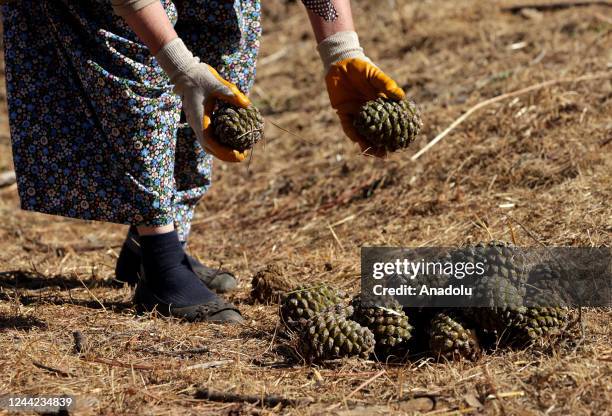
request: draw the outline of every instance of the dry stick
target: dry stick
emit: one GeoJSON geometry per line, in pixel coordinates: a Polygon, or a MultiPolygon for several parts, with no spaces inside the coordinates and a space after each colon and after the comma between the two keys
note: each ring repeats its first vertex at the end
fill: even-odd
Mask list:
{"type": "Polygon", "coordinates": [[[119,361],[115,359],[107,359],[100,357],[82,357],[83,361],[101,364],[107,365],[112,367],[127,368],[135,369],[140,370],[147,370],[151,371],[162,370],[168,371],[169,370],[175,370],[180,369],[180,366],[170,366],[162,367],[131,363],[124,363],[119,361]]]}
{"type": "Polygon", "coordinates": [[[32,364],[36,367],[44,370],[58,375],[64,377],[68,377],[72,376],[71,374],[62,370],[58,369],[48,366],[36,361],[32,361],[32,364]]]}
{"type": "Polygon", "coordinates": [[[234,362],[233,360],[217,360],[219,361],[214,361],[196,364],[181,368],[181,371],[187,371],[199,369],[207,369],[221,367],[234,362]]]}
{"type": "Polygon", "coordinates": [[[105,306],[103,304],[93,293],[78,275],[76,276],[79,281],[86,290],[91,297],[100,305],[104,312],[107,312],[107,310],[105,306]]]}
{"type": "Polygon", "coordinates": [[[503,401],[497,396],[498,392],[493,378],[490,373],[488,368],[488,364],[483,365],[483,373],[488,384],[488,386],[492,393],[497,398],[497,402],[499,405],[502,416],[506,416],[507,414],[503,401]]]}
{"type": "Polygon", "coordinates": [[[313,144],[314,143],[297,134],[287,129],[272,121],[268,118],[267,122],[268,122],[277,128],[309,144],[313,144]]]}
{"type": "Polygon", "coordinates": [[[547,248],[547,246],[530,230],[520,221],[515,218],[510,214],[506,214],[506,217],[510,219],[520,226],[534,241],[540,245],[545,248],[547,248]]]}
{"type": "Polygon", "coordinates": [[[310,403],[310,400],[298,399],[291,399],[275,395],[265,395],[261,396],[251,395],[247,395],[225,392],[217,392],[206,388],[204,389],[198,389],[195,394],[195,398],[197,399],[228,403],[244,403],[257,404],[269,407],[274,407],[278,405],[287,406],[296,406],[310,403]]]}
{"type": "Polygon", "coordinates": [[[503,11],[515,13],[523,9],[550,10],[560,9],[574,7],[595,5],[612,6],[612,2],[604,0],[574,0],[570,1],[566,1],[547,3],[527,3],[511,5],[500,8],[503,11]]]}
{"type": "MultiPolygon", "coordinates": [[[[381,376],[387,372],[383,369],[367,380],[362,383],[347,396],[343,398],[344,403],[345,402],[351,398],[357,393],[369,385],[381,376]]],[[[338,403],[325,409],[326,412],[330,412],[335,409],[341,406],[342,404],[343,403],[338,403]]]]}
{"type": "Polygon", "coordinates": [[[480,102],[468,110],[458,118],[447,128],[411,157],[411,161],[414,161],[432,148],[436,144],[449,134],[453,130],[462,123],[470,116],[477,111],[487,106],[504,100],[510,98],[516,97],[536,90],[563,83],[567,83],[587,81],[608,78],[612,78],[612,71],[611,73],[595,74],[587,75],[575,78],[564,78],[546,81],[512,92],[499,95],[490,99],[480,102]]]}
{"type": "Polygon", "coordinates": [[[151,354],[164,355],[170,356],[191,355],[209,353],[210,349],[207,347],[201,347],[199,348],[193,348],[181,350],[171,351],[166,351],[154,349],[147,349],[145,348],[137,350],[139,351],[151,354]]]}

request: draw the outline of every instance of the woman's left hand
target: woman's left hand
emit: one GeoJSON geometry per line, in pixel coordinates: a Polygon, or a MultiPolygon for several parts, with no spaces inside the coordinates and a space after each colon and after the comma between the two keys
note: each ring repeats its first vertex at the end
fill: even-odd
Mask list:
{"type": "Polygon", "coordinates": [[[357,34],[351,31],[337,33],[323,40],[317,48],[322,59],[326,72],[325,79],[331,105],[336,111],[346,135],[360,146],[362,153],[378,157],[385,157],[386,151],[382,148],[375,148],[368,144],[365,138],[360,135],[353,126],[353,121],[363,104],[369,101],[380,97],[398,100],[404,99],[405,94],[398,84],[375,65],[364,54],[358,40],[357,34]]]}
{"type": "Polygon", "coordinates": [[[405,94],[395,81],[368,60],[356,58],[348,58],[331,65],[326,77],[326,83],[331,105],[337,112],[345,134],[353,141],[359,144],[362,153],[378,157],[383,157],[387,154],[383,148],[374,148],[357,132],[353,124],[354,118],[359,112],[365,102],[381,97],[391,99],[400,100],[404,98],[405,94]]]}

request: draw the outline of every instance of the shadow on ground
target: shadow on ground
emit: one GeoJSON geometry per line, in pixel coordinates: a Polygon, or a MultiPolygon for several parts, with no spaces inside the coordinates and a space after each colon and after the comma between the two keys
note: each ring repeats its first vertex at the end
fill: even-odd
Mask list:
{"type": "Polygon", "coordinates": [[[103,298],[98,299],[91,295],[89,299],[73,298],[71,291],[75,289],[84,289],[88,290],[103,288],[115,289],[123,287],[123,283],[110,279],[100,279],[92,278],[79,280],[77,277],[60,275],[46,276],[40,273],[19,270],[0,272],[0,293],[0,301],[17,301],[23,305],[73,305],[98,310],[102,309],[117,312],[125,312],[132,309],[132,302],[118,301],[108,301],[103,298]],[[10,291],[16,291],[11,296],[10,291]],[[34,293],[25,291],[39,291],[34,293]]]}
{"type": "Polygon", "coordinates": [[[6,316],[0,315],[0,333],[9,330],[22,330],[29,331],[33,329],[47,329],[47,324],[43,321],[37,318],[30,316],[6,316]]]}
{"type": "Polygon", "coordinates": [[[33,290],[56,287],[60,289],[67,290],[77,288],[84,288],[83,284],[89,289],[102,287],[113,288],[121,288],[124,283],[111,279],[98,279],[94,278],[84,279],[79,279],[74,276],[54,275],[50,276],[46,276],[40,273],[19,270],[8,271],[0,272],[0,288],[7,288],[33,290]]]}

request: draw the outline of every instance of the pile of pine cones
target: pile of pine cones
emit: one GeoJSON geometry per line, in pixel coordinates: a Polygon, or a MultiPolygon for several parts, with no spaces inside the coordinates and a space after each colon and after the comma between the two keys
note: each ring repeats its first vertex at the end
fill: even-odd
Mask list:
{"type": "MultiPolygon", "coordinates": [[[[403,307],[393,298],[378,299],[374,301],[363,300],[358,296],[346,303],[343,294],[326,285],[297,287],[277,268],[268,268],[254,277],[252,297],[260,301],[280,302],[280,319],[285,328],[298,336],[297,348],[299,355],[310,363],[346,357],[374,358],[380,360],[402,360],[412,355],[425,353],[435,358],[446,360],[461,359],[476,360],[481,354],[482,348],[497,346],[525,347],[533,342],[562,335],[569,320],[568,308],[558,306],[544,306],[524,307],[520,301],[525,294],[504,285],[504,281],[516,279],[522,283],[519,287],[545,288],[548,283],[541,275],[547,271],[536,268],[537,278],[527,275],[507,259],[506,243],[493,242],[479,245],[475,248],[488,247],[493,255],[487,258],[488,267],[492,268],[494,277],[484,282],[481,290],[487,291],[487,296],[503,294],[492,307],[469,308],[403,307]]],[[[481,255],[482,250],[461,250],[461,256],[481,255]]],[[[552,280],[556,277],[549,271],[552,280]]]]}

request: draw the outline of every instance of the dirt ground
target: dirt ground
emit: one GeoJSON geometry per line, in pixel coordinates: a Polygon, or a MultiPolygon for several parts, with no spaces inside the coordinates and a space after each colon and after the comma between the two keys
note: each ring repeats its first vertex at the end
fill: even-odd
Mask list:
{"type": "MultiPolygon", "coordinates": [[[[421,107],[426,127],[413,148],[383,161],[362,157],[343,135],[328,102],[313,41],[301,3],[264,0],[264,36],[253,99],[268,119],[265,146],[257,146],[249,166],[216,164],[214,185],[197,210],[189,250],[210,265],[221,265],[238,273],[240,288],[233,297],[249,323],[235,327],[183,323],[159,317],[136,316],[130,304],[130,290],[113,280],[114,265],[126,226],[72,220],[21,211],[15,186],[0,189],[0,392],[39,394],[64,393],[78,396],[80,414],[188,415],[193,414],[402,414],[612,415],[612,341],[609,310],[585,310],[585,336],[583,341],[541,350],[490,352],[476,362],[437,363],[420,358],[401,366],[351,360],[317,368],[287,364],[278,347],[276,308],[249,301],[250,277],[265,265],[276,263],[301,282],[326,282],[351,293],[358,291],[360,247],[365,245],[450,246],[494,238],[514,241],[518,245],[610,246],[612,239],[612,10],[604,5],[512,13],[501,10],[499,1],[353,1],[357,24],[366,53],[399,82],[421,107]],[[556,78],[567,80],[483,107],[416,161],[410,157],[469,108],[489,98],[556,78]],[[272,394],[305,401],[285,408],[198,400],[194,392],[202,388],[260,396],[272,394]],[[84,353],[74,353],[73,331],[81,331],[86,341],[84,353]],[[208,353],[176,352],[206,346],[208,353]],[[599,79],[576,81],[570,79],[593,75],[599,79]],[[296,134],[287,134],[271,121],[296,134]]],[[[4,89],[1,85],[0,172],[12,168],[4,89]]]]}

